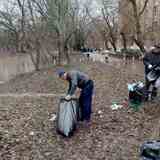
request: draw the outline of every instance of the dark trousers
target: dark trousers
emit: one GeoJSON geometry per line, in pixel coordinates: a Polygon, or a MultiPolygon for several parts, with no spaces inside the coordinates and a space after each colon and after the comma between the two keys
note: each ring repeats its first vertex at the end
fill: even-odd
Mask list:
{"type": "MultiPolygon", "coordinates": [[[[149,82],[145,76],[146,82],[146,87],[147,91],[149,91],[150,86],[153,85],[153,89],[151,91],[151,98],[154,99],[157,95],[157,89],[154,85],[154,83],[157,81],[151,82],[149,82]]],[[[149,93],[150,92],[148,92],[148,93],[149,93]]]]}
{"type": "Polygon", "coordinates": [[[94,84],[92,80],[88,81],[88,82],[82,90],[81,93],[79,100],[79,102],[81,107],[82,113],[82,120],[81,118],[82,122],[84,120],[90,120],[91,116],[92,108],[92,96],[93,92],[94,84]]]}

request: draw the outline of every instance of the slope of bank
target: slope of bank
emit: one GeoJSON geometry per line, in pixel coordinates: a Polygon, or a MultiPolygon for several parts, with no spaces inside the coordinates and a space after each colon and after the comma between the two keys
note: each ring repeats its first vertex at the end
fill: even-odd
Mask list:
{"type": "MultiPolygon", "coordinates": [[[[111,160],[117,160],[121,159],[126,160],[135,160],[139,159],[139,146],[146,140],[159,137],[159,130],[158,125],[160,120],[159,115],[160,108],[159,108],[158,104],[153,104],[147,103],[137,112],[126,106],[118,110],[114,111],[109,107],[113,101],[122,101],[128,94],[126,84],[134,79],[139,80],[143,80],[143,75],[140,69],[132,71],[130,70],[129,66],[121,66],[119,69],[107,64],[95,63],[90,64],[83,64],[81,70],[86,71],[94,79],[95,85],[95,90],[93,104],[93,109],[92,122],[91,126],[87,128],[83,125],[79,125],[77,130],[72,138],[68,139],[64,139],[56,133],[56,122],[51,121],[52,114],[56,114],[58,109],[59,97],[25,97],[21,98],[7,97],[0,98],[0,157],[4,160],[9,160],[14,159],[19,160],[23,159],[44,160],[85,160],[100,160],[104,159],[111,160]]],[[[41,92],[62,93],[67,87],[67,83],[65,85],[54,76],[57,68],[52,68],[37,72],[19,76],[12,80],[6,84],[7,88],[6,92],[17,92],[21,93],[25,91],[30,92],[41,92]],[[40,89],[39,83],[44,87],[40,89]]],[[[80,65],[67,67],[68,69],[80,67],[80,65]]],[[[6,86],[0,86],[1,92],[6,86]]]]}

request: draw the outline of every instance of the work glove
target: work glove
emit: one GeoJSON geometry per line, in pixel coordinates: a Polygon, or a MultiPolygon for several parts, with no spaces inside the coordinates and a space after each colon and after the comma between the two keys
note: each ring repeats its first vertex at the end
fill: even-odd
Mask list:
{"type": "Polygon", "coordinates": [[[148,69],[151,69],[153,67],[150,63],[148,66],[148,69]]]}
{"type": "Polygon", "coordinates": [[[72,97],[69,95],[68,94],[65,98],[65,100],[69,101],[69,99],[70,101],[72,97]]]}

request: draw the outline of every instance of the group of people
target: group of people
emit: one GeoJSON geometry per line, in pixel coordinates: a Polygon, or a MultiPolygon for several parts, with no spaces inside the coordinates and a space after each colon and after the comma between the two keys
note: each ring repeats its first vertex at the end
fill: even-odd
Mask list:
{"type": "MultiPolygon", "coordinates": [[[[94,86],[94,84],[93,80],[90,79],[88,75],[87,75],[82,72],[74,70],[76,71],[72,71],[66,72],[63,70],[59,70],[58,73],[59,78],[60,78],[69,82],[69,88],[67,94],[65,98],[66,100],[70,100],[75,93],[77,88],[81,89],[81,93],[79,98],[79,102],[82,109],[82,121],[90,122],[92,109],[92,98],[94,86]]],[[[156,66],[160,66],[160,45],[155,45],[154,49],[146,53],[143,59],[143,60],[145,67],[146,86],[146,87],[148,90],[152,82],[149,82],[147,78],[147,74],[156,66]]],[[[156,83],[158,80],[160,84],[160,78],[158,78],[155,82],[153,89],[152,97],[156,97],[157,93],[157,87],[156,83]]]]}

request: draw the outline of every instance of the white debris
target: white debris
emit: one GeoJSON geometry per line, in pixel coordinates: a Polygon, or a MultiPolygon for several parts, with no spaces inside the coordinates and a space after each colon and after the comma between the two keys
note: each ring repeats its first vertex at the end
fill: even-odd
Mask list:
{"type": "Polygon", "coordinates": [[[48,120],[51,121],[55,121],[57,117],[56,114],[52,114],[50,119],[48,120]]]}
{"type": "Polygon", "coordinates": [[[117,110],[123,107],[123,105],[120,105],[115,104],[111,105],[111,107],[112,110],[117,110]]]}
{"type": "Polygon", "coordinates": [[[98,112],[98,114],[102,114],[103,113],[100,109],[98,112]]]}
{"type": "Polygon", "coordinates": [[[35,134],[32,130],[29,134],[30,136],[34,136],[35,134]]]}

